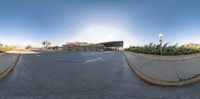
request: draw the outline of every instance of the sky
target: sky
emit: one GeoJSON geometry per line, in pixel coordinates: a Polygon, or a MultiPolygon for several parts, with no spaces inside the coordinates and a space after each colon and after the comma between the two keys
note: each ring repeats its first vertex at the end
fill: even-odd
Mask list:
{"type": "Polygon", "coordinates": [[[159,43],[158,41],[159,39],[158,34],[162,33],[164,36],[164,43],[168,42],[172,44],[178,43],[181,44],[186,44],[192,42],[196,43],[200,43],[200,1],[196,0],[0,0],[0,43],[4,44],[13,45],[19,45],[24,46],[30,44],[33,46],[38,47],[42,46],[41,43],[46,40],[50,41],[54,45],[60,45],[64,44],[68,42],[80,41],[81,42],[98,43],[110,41],[123,40],[124,42],[124,46],[127,47],[131,45],[142,45],[150,43],[159,43]]]}

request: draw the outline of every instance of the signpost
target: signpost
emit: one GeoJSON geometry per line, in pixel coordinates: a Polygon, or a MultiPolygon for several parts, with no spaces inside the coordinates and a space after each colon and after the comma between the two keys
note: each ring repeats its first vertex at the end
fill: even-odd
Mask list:
{"type": "Polygon", "coordinates": [[[163,38],[163,34],[159,34],[159,41],[161,46],[160,51],[161,56],[162,54],[162,46],[163,38]]]}

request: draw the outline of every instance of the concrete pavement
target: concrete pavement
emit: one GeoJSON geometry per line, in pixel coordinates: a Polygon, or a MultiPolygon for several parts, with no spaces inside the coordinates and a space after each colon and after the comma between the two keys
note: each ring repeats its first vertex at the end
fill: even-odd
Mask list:
{"type": "Polygon", "coordinates": [[[177,86],[187,84],[193,83],[200,80],[200,76],[199,78],[200,72],[200,56],[199,54],[176,56],[162,56],[148,55],[130,52],[125,52],[126,57],[130,65],[132,66],[134,71],[144,80],[151,83],[159,85],[173,86],[177,86]]]}
{"type": "Polygon", "coordinates": [[[15,64],[17,60],[17,58],[20,56],[16,54],[5,54],[1,56],[0,57],[0,79],[1,79],[8,74],[8,73],[12,68],[15,64]]]}

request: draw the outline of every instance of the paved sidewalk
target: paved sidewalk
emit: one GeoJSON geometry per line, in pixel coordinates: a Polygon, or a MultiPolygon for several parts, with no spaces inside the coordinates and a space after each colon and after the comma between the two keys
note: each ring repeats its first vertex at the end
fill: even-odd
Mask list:
{"type": "MultiPolygon", "coordinates": [[[[161,56],[155,57],[155,55],[147,55],[130,52],[125,52],[125,53],[127,60],[132,67],[134,66],[134,68],[133,69],[140,72],[139,77],[141,73],[142,74],[143,74],[149,78],[155,80],[157,80],[157,82],[161,82],[159,81],[170,83],[178,83],[182,81],[187,81],[199,76],[200,74],[200,55],[195,55],[169,56],[161,56]]],[[[155,82],[149,82],[152,83],[157,83],[155,82]]]]}
{"type": "Polygon", "coordinates": [[[14,50],[8,51],[5,53],[16,54],[36,54],[41,52],[39,52],[25,49],[16,49],[14,50]]]}
{"type": "Polygon", "coordinates": [[[10,67],[13,63],[14,62],[15,62],[18,57],[18,55],[16,54],[6,54],[1,56],[0,57],[0,76],[4,74],[1,73],[4,73],[9,67],[10,69],[10,67]]]}

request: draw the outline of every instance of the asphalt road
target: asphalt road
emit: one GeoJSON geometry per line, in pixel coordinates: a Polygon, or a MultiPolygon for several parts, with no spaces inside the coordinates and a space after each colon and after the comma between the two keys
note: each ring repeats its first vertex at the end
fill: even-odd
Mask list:
{"type": "Polygon", "coordinates": [[[71,52],[73,53],[65,52],[54,52],[50,53],[34,54],[26,55],[22,55],[19,61],[12,72],[4,79],[0,81],[0,99],[200,99],[200,83],[194,84],[193,85],[175,88],[165,88],[151,85],[139,79],[133,72],[128,65],[126,61],[122,52],[71,52]]]}

